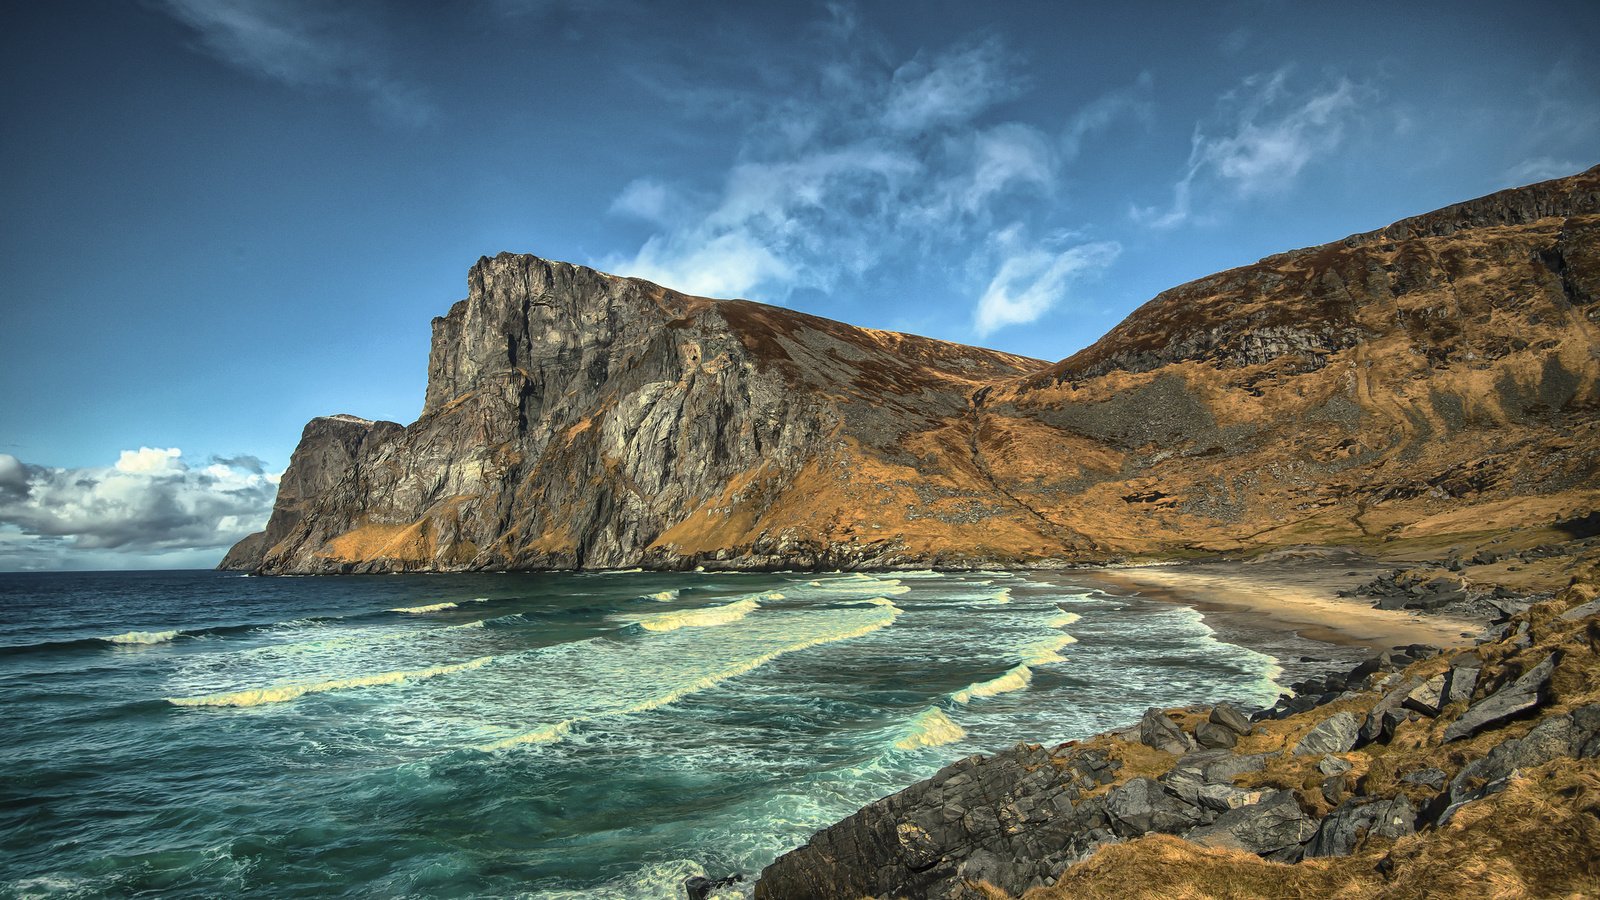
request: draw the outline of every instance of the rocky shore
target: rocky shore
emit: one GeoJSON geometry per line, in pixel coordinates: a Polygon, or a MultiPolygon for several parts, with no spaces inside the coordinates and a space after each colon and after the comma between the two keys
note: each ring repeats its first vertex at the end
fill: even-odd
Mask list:
{"type": "Polygon", "coordinates": [[[991,756],[972,756],[829,827],[763,870],[754,892],[758,900],[829,897],[1033,898],[1101,896],[1560,896],[1600,892],[1600,601],[1594,566],[1553,597],[1502,613],[1471,649],[1447,650],[1425,645],[1398,647],[1345,672],[1299,682],[1272,707],[1247,714],[1228,705],[1147,711],[1139,724],[1054,748],[1027,743],[991,756]]]}

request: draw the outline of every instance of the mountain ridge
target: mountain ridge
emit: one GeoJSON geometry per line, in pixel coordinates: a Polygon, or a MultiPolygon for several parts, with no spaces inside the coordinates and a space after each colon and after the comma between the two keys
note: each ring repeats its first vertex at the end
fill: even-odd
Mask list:
{"type": "Polygon", "coordinates": [[[691,297],[651,283],[518,254],[481,258],[468,275],[468,297],[434,320],[425,408],[413,425],[320,417],[305,428],[266,531],[235,546],[222,566],[268,573],[705,566],[735,568],[1051,565],[1132,557],[1248,552],[1294,543],[1382,542],[1525,524],[1594,507],[1600,378],[1600,166],[1574,176],[1492,194],[1320,246],[1291,251],[1163,291],[1090,346],[1055,364],[918,336],[872,330],[750,301],[691,297]]]}

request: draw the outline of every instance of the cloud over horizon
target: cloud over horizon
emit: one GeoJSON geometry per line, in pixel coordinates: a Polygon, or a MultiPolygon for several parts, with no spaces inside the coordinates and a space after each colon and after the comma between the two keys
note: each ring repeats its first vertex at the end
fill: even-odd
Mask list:
{"type": "Polygon", "coordinates": [[[121,567],[145,558],[183,559],[210,566],[237,540],[264,527],[276,495],[279,475],[266,473],[260,460],[249,456],[209,459],[204,465],[189,465],[178,448],[143,448],[122,451],[116,463],[104,467],[60,468],[28,464],[9,454],[0,453],[0,569],[121,567]]]}

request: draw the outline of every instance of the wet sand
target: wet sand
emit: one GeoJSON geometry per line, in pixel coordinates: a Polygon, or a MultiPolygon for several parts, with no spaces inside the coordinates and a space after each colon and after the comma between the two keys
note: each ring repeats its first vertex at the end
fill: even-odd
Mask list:
{"type": "Polygon", "coordinates": [[[1183,603],[1195,607],[1216,625],[1256,631],[1289,630],[1303,638],[1337,646],[1381,650],[1411,644],[1431,644],[1442,648],[1470,645],[1483,624],[1455,618],[1373,608],[1371,599],[1338,597],[1337,592],[1355,587],[1390,567],[1370,560],[1333,555],[1262,562],[1215,562],[1139,567],[1074,570],[1073,577],[1100,582],[1114,589],[1138,591],[1143,596],[1183,603]]]}

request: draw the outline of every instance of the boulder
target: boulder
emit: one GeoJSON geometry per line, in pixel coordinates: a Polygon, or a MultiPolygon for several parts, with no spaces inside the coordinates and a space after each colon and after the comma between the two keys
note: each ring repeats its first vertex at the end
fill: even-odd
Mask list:
{"type": "Polygon", "coordinates": [[[1384,713],[1390,710],[1399,708],[1403,703],[1405,698],[1423,682],[1420,678],[1411,677],[1404,679],[1375,704],[1369,712],[1359,731],[1357,746],[1368,744],[1383,736],[1382,728],[1384,713]]]}
{"type": "Polygon", "coordinates": [[[1234,731],[1226,727],[1207,721],[1199,724],[1195,729],[1195,740],[1201,747],[1211,749],[1229,749],[1236,746],[1239,735],[1234,731]]]}
{"type": "Polygon", "coordinates": [[[1353,764],[1348,761],[1336,756],[1328,755],[1318,762],[1317,769],[1323,774],[1329,776],[1344,775],[1352,770],[1353,764]]]}
{"type": "Polygon", "coordinates": [[[1398,838],[1415,832],[1417,812],[1406,797],[1399,795],[1392,798],[1374,801],[1351,798],[1330,813],[1318,826],[1305,851],[1307,857],[1345,856],[1350,854],[1367,838],[1376,836],[1390,838],[1398,838]]]}
{"type": "Polygon", "coordinates": [[[1559,660],[1559,653],[1552,653],[1519,678],[1472,706],[1445,729],[1443,740],[1448,742],[1468,737],[1487,727],[1537,707],[1543,700],[1543,694],[1559,660]]]}
{"type": "Polygon", "coordinates": [[[1358,725],[1353,713],[1345,711],[1329,717],[1314,727],[1294,748],[1293,755],[1300,756],[1334,754],[1349,751],[1355,745],[1358,735],[1358,725]]]}
{"type": "Polygon", "coordinates": [[[1111,821],[1112,830],[1120,837],[1131,838],[1154,832],[1174,834],[1208,821],[1210,817],[1205,811],[1184,801],[1152,778],[1142,777],[1133,779],[1113,789],[1106,797],[1106,811],[1111,821]]]}
{"type": "Polygon", "coordinates": [[[1462,701],[1470,701],[1478,679],[1481,668],[1480,665],[1462,665],[1454,666],[1447,672],[1442,701],[1445,705],[1462,701]]]}
{"type": "Polygon", "coordinates": [[[1139,741],[1152,748],[1177,755],[1186,753],[1194,748],[1193,742],[1162,710],[1152,707],[1146,711],[1141,719],[1139,729],[1139,741]]]}
{"type": "Polygon", "coordinates": [[[1251,731],[1251,725],[1248,719],[1234,706],[1228,703],[1219,703],[1212,707],[1208,719],[1210,723],[1230,730],[1240,736],[1248,735],[1251,731]]]}
{"type": "Polygon", "coordinates": [[[1600,598],[1567,610],[1560,615],[1561,620],[1574,621],[1600,614],[1600,598]]]}
{"type": "Polygon", "coordinates": [[[1404,707],[1430,717],[1437,716],[1445,703],[1444,699],[1447,680],[1445,673],[1428,679],[1408,693],[1402,701],[1404,707]]]}
{"type": "Polygon", "coordinates": [[[1550,716],[1541,721],[1523,737],[1507,739],[1494,747],[1487,755],[1464,766],[1450,783],[1449,798],[1453,805],[1483,795],[1484,786],[1502,781],[1517,771],[1534,768],[1561,757],[1592,757],[1600,754],[1600,704],[1592,704],[1567,715],[1550,716]]]}
{"type": "Polygon", "coordinates": [[[1275,791],[1257,803],[1238,807],[1223,813],[1211,824],[1196,828],[1184,835],[1187,840],[1206,846],[1243,850],[1261,855],[1298,846],[1316,833],[1316,823],[1303,812],[1291,791],[1275,791]]]}
{"type": "Polygon", "coordinates": [[[1400,778],[1402,782],[1428,788],[1435,791],[1442,790],[1448,778],[1447,773],[1440,769],[1429,767],[1410,772],[1400,778]]]}
{"type": "Polygon", "coordinates": [[[1225,812],[1232,809],[1257,803],[1263,798],[1264,792],[1257,790],[1247,790],[1228,784],[1213,784],[1203,784],[1197,792],[1198,805],[1217,812],[1225,812]]]}

